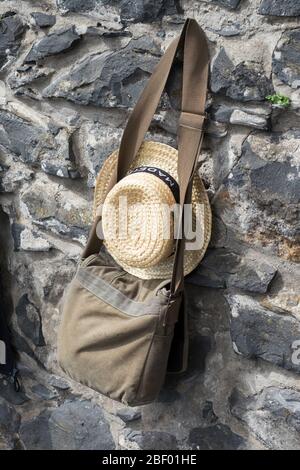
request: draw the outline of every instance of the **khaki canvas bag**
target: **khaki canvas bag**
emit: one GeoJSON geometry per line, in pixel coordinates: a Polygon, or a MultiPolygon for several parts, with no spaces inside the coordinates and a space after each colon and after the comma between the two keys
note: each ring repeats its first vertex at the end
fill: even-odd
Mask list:
{"type": "MultiPolygon", "coordinates": [[[[181,372],[186,369],[188,346],[187,316],[185,307],[183,262],[185,239],[176,239],[172,279],[144,280],[137,278],[120,267],[109,254],[97,236],[97,228],[102,219],[99,215],[95,220],[75,276],[67,290],[63,302],[62,317],[58,335],[58,361],[63,370],[73,379],[111,398],[133,406],[149,403],[156,399],[164,381],[166,372],[181,372]]],[[[151,76],[132,113],[124,131],[119,151],[117,170],[111,176],[110,189],[125,175],[126,171],[142,143],[165,86],[177,53],[183,52],[182,107],[178,129],[178,155],[179,201],[181,206],[190,201],[192,181],[202,142],[208,71],[208,51],[205,36],[195,20],[187,19],[180,36],[171,43],[151,76]]]]}

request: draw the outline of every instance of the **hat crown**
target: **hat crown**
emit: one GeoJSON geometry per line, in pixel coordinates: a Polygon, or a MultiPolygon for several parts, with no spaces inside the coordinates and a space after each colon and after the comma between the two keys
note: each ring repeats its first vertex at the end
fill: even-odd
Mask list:
{"type": "MultiPolygon", "coordinates": [[[[174,242],[174,226],[172,208],[176,202],[171,189],[163,180],[155,175],[156,171],[143,172],[140,168],[138,172],[134,171],[116,184],[108,194],[103,204],[102,219],[103,232],[106,245],[110,252],[123,262],[138,267],[145,267],[152,266],[172,255],[174,242]]],[[[161,170],[164,179],[168,175],[161,170]]]]}

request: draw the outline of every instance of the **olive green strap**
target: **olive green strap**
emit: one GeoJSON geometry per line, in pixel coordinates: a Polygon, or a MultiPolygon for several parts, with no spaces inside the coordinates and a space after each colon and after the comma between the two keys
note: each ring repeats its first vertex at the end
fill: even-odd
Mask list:
{"type": "MultiPolygon", "coordinates": [[[[124,176],[137,153],[143,141],[157,107],[168,78],[178,50],[183,48],[182,110],[179,121],[178,132],[178,172],[180,191],[180,205],[182,206],[190,201],[191,191],[187,191],[193,177],[203,136],[202,130],[204,119],[208,72],[208,50],[205,35],[195,20],[187,19],[179,37],[172,42],[160,60],[147,84],[130,116],[123,134],[118,155],[118,163],[115,173],[111,175],[108,191],[124,176]]],[[[183,281],[183,261],[185,240],[183,239],[176,242],[175,256],[171,286],[172,293],[176,295],[182,287],[183,281]]],[[[83,257],[98,251],[100,246],[100,241],[96,234],[96,229],[100,216],[95,220],[83,257]]]]}

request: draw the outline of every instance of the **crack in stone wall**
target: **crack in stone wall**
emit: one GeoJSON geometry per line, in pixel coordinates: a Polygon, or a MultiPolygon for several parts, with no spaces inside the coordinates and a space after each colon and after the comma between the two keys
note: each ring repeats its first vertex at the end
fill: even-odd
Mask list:
{"type": "Polygon", "coordinates": [[[8,257],[11,250],[11,247],[9,242],[11,237],[10,233],[10,229],[9,218],[4,212],[0,205],[0,228],[1,226],[0,239],[1,250],[0,257],[0,275],[1,289],[0,293],[1,305],[1,310],[5,312],[5,316],[6,316],[8,322],[13,311],[12,302],[10,297],[11,295],[11,282],[10,278],[8,257]]]}

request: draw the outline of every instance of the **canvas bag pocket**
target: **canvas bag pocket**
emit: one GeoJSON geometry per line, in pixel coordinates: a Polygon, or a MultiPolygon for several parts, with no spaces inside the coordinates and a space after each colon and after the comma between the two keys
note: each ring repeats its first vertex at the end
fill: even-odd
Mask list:
{"type": "Polygon", "coordinates": [[[62,317],[58,337],[58,359],[61,367],[73,379],[111,398],[130,405],[149,403],[156,398],[164,381],[174,328],[172,324],[165,325],[166,313],[170,307],[168,297],[157,281],[150,281],[149,286],[143,281],[127,273],[118,267],[104,264],[100,255],[94,255],[89,259],[84,261],[80,266],[66,293],[62,310],[62,317]],[[153,290],[153,282],[157,283],[157,288],[153,290]]]}

